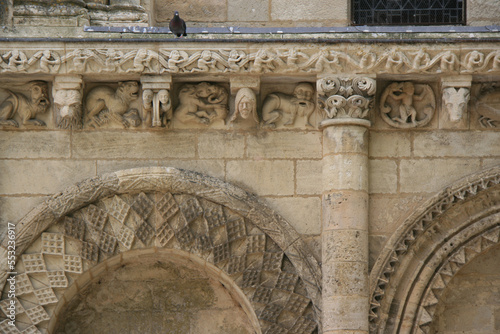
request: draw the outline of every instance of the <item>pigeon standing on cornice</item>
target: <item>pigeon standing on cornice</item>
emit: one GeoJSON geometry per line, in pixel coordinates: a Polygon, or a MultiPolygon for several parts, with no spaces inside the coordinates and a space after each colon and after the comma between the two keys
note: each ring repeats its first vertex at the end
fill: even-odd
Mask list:
{"type": "Polygon", "coordinates": [[[169,28],[172,33],[178,37],[185,36],[187,36],[186,29],[186,25],[184,20],[180,18],[179,13],[178,11],[175,11],[174,16],[171,20],[169,24],[169,28]]]}

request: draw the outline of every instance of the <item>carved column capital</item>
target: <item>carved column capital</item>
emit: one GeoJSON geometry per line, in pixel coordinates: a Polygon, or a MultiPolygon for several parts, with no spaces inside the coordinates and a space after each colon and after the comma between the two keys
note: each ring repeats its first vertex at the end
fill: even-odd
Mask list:
{"type": "Polygon", "coordinates": [[[371,125],[368,119],[373,106],[373,100],[376,90],[376,81],[372,78],[365,76],[345,77],[327,76],[317,80],[318,101],[318,105],[323,114],[324,118],[319,127],[324,127],[334,123],[342,122],[355,123],[360,125],[367,126],[371,125]]]}

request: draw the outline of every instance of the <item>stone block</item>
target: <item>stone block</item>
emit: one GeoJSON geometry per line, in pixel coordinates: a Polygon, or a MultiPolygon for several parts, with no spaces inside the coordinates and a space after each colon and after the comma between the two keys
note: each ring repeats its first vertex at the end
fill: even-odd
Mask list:
{"type": "Polygon", "coordinates": [[[154,159],[177,158],[195,158],[195,147],[196,137],[189,133],[161,132],[139,132],[127,131],[126,134],[121,131],[91,131],[87,132],[78,132],[73,134],[72,154],[76,158],[115,159],[154,159]]]}
{"type": "Polygon", "coordinates": [[[95,161],[39,160],[7,160],[5,161],[0,161],[0,169],[2,172],[0,179],[0,194],[22,194],[47,195],[62,191],[65,188],[85,179],[96,175],[95,161]]]}
{"type": "Polygon", "coordinates": [[[210,132],[199,135],[198,140],[198,154],[200,158],[208,159],[219,158],[243,158],[245,151],[245,136],[236,132],[210,132]]]}
{"type": "Polygon", "coordinates": [[[368,191],[368,157],[365,155],[354,155],[337,155],[327,156],[323,158],[323,192],[329,192],[335,190],[359,190],[368,191]]]}
{"type": "Polygon", "coordinates": [[[480,169],[480,161],[477,159],[427,159],[425,160],[402,160],[400,163],[400,191],[409,193],[424,192],[436,192],[451,183],[480,169]]]}
{"type": "Polygon", "coordinates": [[[247,139],[247,154],[249,158],[268,159],[294,159],[308,159],[321,158],[321,132],[299,132],[277,131],[270,132],[266,131],[261,131],[255,136],[249,136],[247,139]]]}
{"type": "Polygon", "coordinates": [[[470,0],[467,4],[467,24],[473,26],[482,26],[492,24],[492,22],[498,22],[498,18],[500,17],[500,8],[498,5],[498,3],[487,0],[470,0]]]}
{"type": "Polygon", "coordinates": [[[39,158],[70,158],[70,135],[68,132],[52,131],[44,131],[40,132],[36,131],[30,131],[16,132],[18,131],[6,132],[2,131],[0,134],[0,158],[13,158],[17,159],[22,158],[28,158],[32,159],[39,158]]]}
{"type": "Polygon", "coordinates": [[[341,126],[330,126],[323,131],[323,155],[342,153],[349,153],[368,154],[368,129],[364,127],[355,125],[350,126],[346,125],[341,126]]]}
{"type": "Polygon", "coordinates": [[[292,161],[277,160],[275,161],[239,161],[231,161],[227,162],[226,171],[226,181],[237,185],[260,196],[271,195],[293,195],[294,191],[294,180],[293,173],[294,167],[292,161]]]}
{"type": "Polygon", "coordinates": [[[370,235],[369,238],[369,260],[368,267],[370,272],[373,267],[373,266],[377,260],[380,253],[388,238],[388,236],[382,235],[370,235]]]}
{"type": "Polygon", "coordinates": [[[164,167],[173,167],[198,172],[203,174],[221,179],[224,179],[225,173],[224,169],[225,165],[224,161],[220,160],[159,160],[159,166],[164,167]]]}
{"type": "Polygon", "coordinates": [[[268,1],[256,0],[234,0],[232,1],[228,1],[228,21],[269,21],[269,6],[268,1]]]}
{"type": "Polygon", "coordinates": [[[285,198],[271,198],[267,199],[269,206],[275,210],[287,220],[295,229],[300,234],[321,234],[321,201],[319,197],[287,197],[285,198]]]}
{"type": "Polygon", "coordinates": [[[40,204],[44,202],[48,198],[45,196],[23,197],[0,197],[0,212],[2,213],[0,216],[0,240],[3,240],[3,236],[8,227],[7,222],[16,223],[28,213],[31,209],[40,204]]]}
{"type": "Polygon", "coordinates": [[[369,173],[370,177],[369,182],[370,193],[395,193],[397,190],[397,165],[395,161],[389,160],[369,160],[369,166],[370,170],[369,173]]]}
{"type": "Polygon", "coordinates": [[[425,198],[424,196],[411,194],[399,194],[390,196],[384,195],[370,195],[369,210],[370,224],[369,229],[371,233],[378,234],[383,234],[390,235],[403,221],[407,217],[414,211],[425,198]]]}
{"type": "Polygon", "coordinates": [[[366,231],[352,230],[331,230],[323,232],[323,244],[322,255],[323,263],[346,262],[368,262],[368,235],[366,231]]]}
{"type": "Polygon", "coordinates": [[[209,0],[201,2],[176,0],[160,0],[154,2],[154,17],[157,22],[164,22],[168,24],[172,17],[173,17],[174,11],[179,11],[181,17],[187,22],[219,22],[226,21],[227,5],[225,0],[209,0]]]}
{"type": "Polygon", "coordinates": [[[323,195],[322,205],[323,219],[323,230],[342,230],[346,229],[367,230],[368,228],[368,193],[359,191],[345,191],[326,194],[323,195]]]}
{"type": "Polygon", "coordinates": [[[363,331],[368,334],[368,321],[367,316],[369,307],[368,298],[357,296],[341,296],[337,297],[333,297],[323,301],[323,333],[331,333],[337,330],[344,330],[340,333],[345,333],[344,329],[349,329],[356,333],[355,330],[363,331]]]}
{"type": "Polygon", "coordinates": [[[370,157],[409,157],[411,154],[411,144],[410,133],[406,132],[370,132],[369,151],[370,157]]]}
{"type": "Polygon", "coordinates": [[[97,160],[97,174],[100,175],[105,173],[109,173],[127,169],[145,167],[158,167],[158,160],[97,160]]]}
{"type": "Polygon", "coordinates": [[[497,132],[478,131],[473,132],[443,132],[421,133],[416,133],[414,137],[414,156],[419,157],[469,157],[492,156],[496,156],[500,155],[500,137],[497,132]]]}
{"type": "Polygon", "coordinates": [[[322,170],[323,162],[320,160],[299,160],[296,164],[296,190],[297,194],[302,195],[317,195],[321,194],[322,190],[322,170]]]}
{"type": "Polygon", "coordinates": [[[500,165],[500,158],[493,158],[489,159],[483,159],[482,164],[482,168],[485,169],[491,168],[500,165]]]}
{"type": "Polygon", "coordinates": [[[369,293],[368,284],[368,272],[367,263],[357,262],[339,262],[323,267],[323,278],[322,283],[323,287],[322,294],[323,298],[327,300],[331,297],[342,296],[361,296],[368,297],[369,293]]]}
{"type": "Polygon", "coordinates": [[[274,21],[282,21],[291,20],[295,21],[314,20],[324,20],[344,22],[349,22],[348,12],[349,2],[338,0],[301,0],[295,1],[292,6],[288,0],[271,0],[271,19],[274,21]],[[310,13],[307,15],[304,13],[310,13]]]}

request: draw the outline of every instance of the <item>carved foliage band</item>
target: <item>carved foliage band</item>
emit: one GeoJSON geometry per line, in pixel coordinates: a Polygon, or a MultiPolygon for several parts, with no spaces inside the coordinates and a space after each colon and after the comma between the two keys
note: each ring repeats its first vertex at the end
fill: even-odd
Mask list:
{"type": "Polygon", "coordinates": [[[362,73],[368,72],[401,74],[412,73],[485,73],[500,72],[500,54],[498,50],[472,51],[462,55],[458,50],[452,51],[428,50],[418,48],[405,50],[396,48],[370,49],[361,51],[343,52],[328,48],[300,49],[296,48],[280,49],[263,48],[250,50],[230,49],[209,49],[193,50],[169,49],[163,48],[156,51],[146,47],[136,50],[111,48],[107,49],[76,49],[68,51],[46,49],[42,50],[0,50],[0,72],[17,73],[35,72],[48,73],[104,73],[108,72],[127,73],[194,73],[198,72],[223,73],[291,73],[339,73],[347,71],[362,73]]]}

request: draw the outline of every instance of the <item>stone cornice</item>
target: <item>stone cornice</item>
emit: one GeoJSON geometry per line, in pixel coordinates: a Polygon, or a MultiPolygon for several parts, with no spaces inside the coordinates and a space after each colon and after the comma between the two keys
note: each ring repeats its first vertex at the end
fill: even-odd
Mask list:
{"type": "Polygon", "coordinates": [[[181,74],[193,73],[224,74],[242,73],[249,74],[308,74],[313,75],[325,73],[416,74],[424,75],[435,74],[473,74],[480,75],[500,74],[500,50],[490,44],[430,45],[409,45],[401,46],[394,44],[367,46],[343,43],[334,45],[322,44],[285,43],[278,46],[274,43],[262,44],[257,47],[249,44],[233,43],[229,40],[214,47],[211,43],[200,49],[200,43],[184,42],[175,46],[170,43],[141,43],[140,48],[124,41],[110,44],[104,40],[100,43],[88,43],[83,41],[79,43],[45,43],[39,47],[17,42],[0,43],[0,74],[28,74],[32,73],[57,74],[119,74],[133,76],[139,74],[160,74],[164,73],[181,74]]]}

